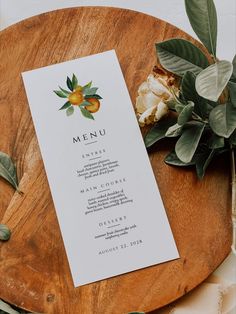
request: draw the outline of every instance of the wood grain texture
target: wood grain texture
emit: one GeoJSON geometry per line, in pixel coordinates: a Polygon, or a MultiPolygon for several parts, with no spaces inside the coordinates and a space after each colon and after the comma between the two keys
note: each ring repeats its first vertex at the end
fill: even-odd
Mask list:
{"type": "MultiPolygon", "coordinates": [[[[187,34],[163,21],[137,12],[112,8],[85,7],[55,11],[28,19],[0,32],[0,123],[1,127],[0,150],[10,154],[16,162],[18,174],[21,180],[20,187],[24,195],[14,194],[10,186],[0,180],[0,216],[3,222],[8,224],[13,231],[11,241],[0,244],[0,297],[14,304],[35,312],[70,314],[120,314],[135,310],[150,311],[161,307],[180,297],[200,283],[221,263],[230,251],[231,237],[230,202],[230,189],[228,170],[221,165],[228,160],[220,160],[211,167],[203,181],[198,181],[193,170],[177,169],[163,164],[163,158],[168,150],[169,144],[165,141],[149,154],[151,161],[181,257],[177,260],[126,274],[74,289],[50,192],[27,102],[20,72],[112,49],[116,50],[133,103],[135,100],[138,86],[147,77],[156,61],[154,43],[170,38],[179,37],[192,40],[187,34]]],[[[155,240],[153,244],[155,250],[155,240]]]]}

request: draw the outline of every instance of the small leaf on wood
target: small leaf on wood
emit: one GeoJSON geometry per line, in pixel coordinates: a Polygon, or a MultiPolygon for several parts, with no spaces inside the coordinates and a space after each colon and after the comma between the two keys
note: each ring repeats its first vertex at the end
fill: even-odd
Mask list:
{"type": "Polygon", "coordinates": [[[193,124],[191,125],[193,126],[186,128],[183,132],[183,133],[177,142],[175,148],[176,153],[179,159],[185,163],[187,163],[191,162],[194,154],[197,148],[201,138],[203,132],[205,127],[204,123],[197,122],[193,124]]]}
{"type": "Polygon", "coordinates": [[[4,224],[0,224],[0,240],[5,241],[9,240],[10,236],[11,236],[11,232],[9,228],[5,225],[4,224]]]}
{"type": "Polygon", "coordinates": [[[165,135],[169,127],[175,124],[177,120],[176,118],[170,117],[157,122],[154,127],[152,127],[148,133],[146,135],[144,139],[145,144],[147,148],[150,147],[157,142],[162,139],[165,138],[165,135]]]}
{"type": "Polygon", "coordinates": [[[15,165],[13,163],[10,157],[6,154],[2,152],[0,152],[0,176],[4,178],[6,180],[17,190],[18,190],[18,182],[15,165]]]}
{"type": "Polygon", "coordinates": [[[74,112],[74,108],[75,107],[71,106],[67,108],[66,113],[67,116],[71,116],[74,112]]]}
{"type": "Polygon", "coordinates": [[[193,29],[199,38],[213,56],[216,56],[217,32],[217,18],[216,9],[213,0],[185,0],[186,11],[190,22],[193,29]]]}
{"type": "Polygon", "coordinates": [[[63,110],[69,108],[67,107],[71,106],[71,104],[68,100],[59,110],[63,110]]]}
{"type": "Polygon", "coordinates": [[[190,71],[196,74],[200,73],[204,68],[208,67],[209,63],[206,57],[202,51],[190,42],[182,39],[172,39],[156,44],[157,55],[162,66],[169,71],[178,75],[182,76],[187,72],[185,71],[190,71]]]}
{"type": "Polygon", "coordinates": [[[200,73],[198,75],[196,79],[196,89],[199,95],[205,98],[213,101],[217,101],[227,84],[232,74],[233,68],[232,64],[230,62],[223,60],[211,65],[205,69],[200,73]]]}
{"type": "Polygon", "coordinates": [[[192,116],[192,114],[194,107],[194,103],[191,101],[190,100],[186,106],[185,106],[181,112],[178,117],[178,120],[177,121],[180,126],[182,126],[187,122],[189,121],[192,116]]]}
{"type": "Polygon", "coordinates": [[[214,132],[215,133],[219,136],[226,138],[230,138],[229,137],[233,132],[236,128],[236,108],[230,103],[226,103],[228,104],[219,105],[212,110],[209,116],[209,122],[210,126],[214,132]]]}
{"type": "Polygon", "coordinates": [[[86,109],[82,107],[80,107],[81,112],[83,116],[89,119],[94,120],[94,118],[92,114],[86,109]]]}
{"type": "Polygon", "coordinates": [[[73,85],[71,80],[68,76],[67,78],[67,82],[66,80],[67,86],[71,91],[73,91],[73,85]]]}

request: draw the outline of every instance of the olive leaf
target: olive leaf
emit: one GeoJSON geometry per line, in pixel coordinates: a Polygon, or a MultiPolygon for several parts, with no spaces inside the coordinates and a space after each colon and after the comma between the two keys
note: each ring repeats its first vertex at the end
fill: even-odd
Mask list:
{"type": "Polygon", "coordinates": [[[82,107],[80,107],[81,112],[83,116],[89,119],[95,120],[94,119],[94,118],[92,114],[86,109],[82,107]]]}
{"type": "Polygon", "coordinates": [[[66,113],[67,116],[71,116],[74,112],[74,108],[75,107],[71,106],[67,108],[66,113]]]}
{"type": "Polygon", "coordinates": [[[71,80],[67,75],[67,82],[66,80],[67,86],[73,93],[73,85],[71,80]]]}
{"type": "Polygon", "coordinates": [[[6,154],[2,152],[0,152],[0,176],[6,180],[18,191],[18,182],[15,165],[13,163],[10,157],[6,154]]]}
{"type": "Polygon", "coordinates": [[[217,34],[217,18],[216,9],[213,0],[185,0],[185,5],[187,14],[192,27],[196,34],[208,50],[213,56],[216,56],[217,34]]]}
{"type": "Polygon", "coordinates": [[[169,71],[176,74],[180,76],[184,75],[186,71],[190,71],[196,74],[200,73],[204,68],[208,67],[209,63],[206,57],[202,51],[190,42],[182,39],[172,39],[156,44],[157,55],[162,66],[169,71]]]}
{"type": "Polygon", "coordinates": [[[9,240],[10,236],[11,236],[11,232],[9,228],[5,225],[4,224],[0,224],[0,240],[5,241],[9,240]]]}
{"type": "Polygon", "coordinates": [[[162,139],[165,138],[165,135],[170,126],[174,125],[176,123],[177,119],[174,117],[169,117],[171,118],[164,119],[162,120],[157,122],[149,131],[146,135],[144,139],[145,144],[147,148],[150,147],[157,142],[162,139]]]}
{"type": "Polygon", "coordinates": [[[182,126],[187,122],[189,121],[192,116],[192,114],[194,107],[194,103],[191,101],[190,100],[186,106],[185,106],[181,112],[178,117],[177,123],[181,126],[182,126]]]}
{"type": "Polygon", "coordinates": [[[209,122],[210,126],[214,132],[215,133],[219,136],[226,138],[230,138],[229,137],[233,132],[236,128],[236,108],[230,103],[226,103],[228,104],[219,105],[212,110],[209,116],[209,122]]]}
{"type": "Polygon", "coordinates": [[[200,141],[203,132],[205,127],[205,124],[200,122],[194,122],[191,127],[186,128],[177,142],[175,146],[175,151],[177,155],[178,158],[183,162],[187,163],[191,162],[191,161],[200,141]]]}
{"type": "Polygon", "coordinates": [[[72,84],[73,90],[77,88],[76,87],[78,86],[78,81],[76,76],[75,75],[74,73],[72,79],[72,84]]]}
{"type": "Polygon", "coordinates": [[[228,61],[223,60],[211,65],[198,74],[196,80],[196,89],[199,95],[205,98],[213,101],[217,101],[227,84],[231,76],[233,71],[233,67],[231,63],[228,61]]]}
{"type": "Polygon", "coordinates": [[[63,110],[66,109],[71,106],[71,104],[68,100],[59,110],[63,110]]]}

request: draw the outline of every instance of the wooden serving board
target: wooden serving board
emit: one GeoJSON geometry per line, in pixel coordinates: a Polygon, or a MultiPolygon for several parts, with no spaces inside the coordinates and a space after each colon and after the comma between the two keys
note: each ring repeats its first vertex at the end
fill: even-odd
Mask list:
{"type": "MultiPolygon", "coordinates": [[[[164,164],[163,159],[170,145],[165,142],[157,147],[150,155],[151,161],[181,257],[177,260],[126,274],[74,289],[73,284],[49,188],[28,106],[21,76],[21,72],[112,49],[116,50],[133,103],[135,103],[138,85],[147,77],[156,61],[154,44],[165,39],[180,37],[193,41],[187,34],[165,22],[143,14],[132,11],[112,8],[84,7],[56,11],[34,17],[19,23],[5,30],[0,33],[0,123],[1,129],[0,150],[9,154],[16,162],[20,185],[24,195],[20,195],[0,179],[0,214],[2,223],[7,223],[13,231],[10,241],[0,244],[0,298],[31,311],[48,313],[83,314],[120,314],[135,310],[150,311],[161,307],[182,296],[203,281],[224,259],[230,251],[231,237],[230,202],[230,188],[228,170],[222,166],[222,160],[214,164],[209,170],[204,180],[198,181],[193,170],[177,169],[164,164]]],[[[38,91],[40,95],[40,85],[38,91]]]]}

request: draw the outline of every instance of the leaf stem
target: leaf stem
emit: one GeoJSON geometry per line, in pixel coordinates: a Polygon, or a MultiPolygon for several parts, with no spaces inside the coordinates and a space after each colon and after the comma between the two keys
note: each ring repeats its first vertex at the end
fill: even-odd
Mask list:
{"type": "Polygon", "coordinates": [[[236,176],[235,169],[236,171],[235,160],[235,151],[232,145],[231,145],[230,149],[231,165],[231,169],[232,187],[232,224],[233,230],[232,247],[232,251],[236,256],[236,176]]]}

